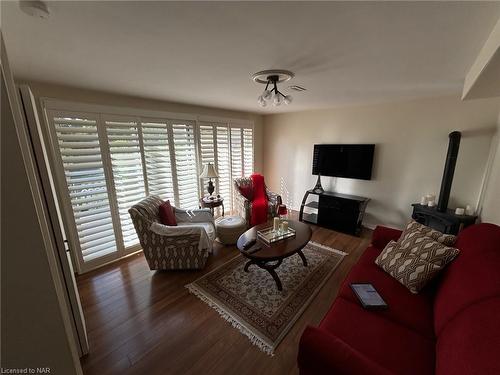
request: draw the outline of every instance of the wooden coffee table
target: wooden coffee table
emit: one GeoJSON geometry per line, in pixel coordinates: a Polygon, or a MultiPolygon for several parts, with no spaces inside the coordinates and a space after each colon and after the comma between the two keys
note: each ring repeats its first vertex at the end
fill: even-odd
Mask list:
{"type": "Polygon", "coordinates": [[[250,265],[254,264],[270,273],[276,283],[278,290],[282,291],[282,284],[275,270],[279,267],[284,259],[297,253],[302,260],[303,265],[307,267],[307,261],[302,250],[311,238],[312,233],[311,229],[308,225],[298,221],[288,220],[289,226],[296,231],[295,237],[282,240],[268,245],[257,236],[257,231],[271,227],[269,223],[259,225],[251,228],[241,235],[237,242],[237,246],[240,251],[249,261],[245,264],[244,271],[247,272],[250,265]],[[243,245],[250,239],[256,238],[258,242],[247,251],[243,249],[243,245]],[[260,245],[261,249],[254,252],[252,250],[260,245]]]}

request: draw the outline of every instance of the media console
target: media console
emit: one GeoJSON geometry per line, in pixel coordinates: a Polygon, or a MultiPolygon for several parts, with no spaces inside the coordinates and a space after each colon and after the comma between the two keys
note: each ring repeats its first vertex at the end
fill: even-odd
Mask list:
{"type": "Polygon", "coordinates": [[[300,208],[299,219],[301,221],[317,225],[327,228],[355,235],[358,235],[361,229],[361,224],[369,198],[332,192],[325,191],[321,193],[317,193],[312,190],[308,190],[305,194],[300,208]],[[312,196],[318,196],[317,200],[307,200],[312,196]]]}

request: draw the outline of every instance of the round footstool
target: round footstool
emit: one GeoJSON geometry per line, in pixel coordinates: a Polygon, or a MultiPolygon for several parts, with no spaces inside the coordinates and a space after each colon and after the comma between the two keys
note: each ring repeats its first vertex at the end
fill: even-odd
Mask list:
{"type": "Polygon", "coordinates": [[[218,218],[215,222],[216,230],[219,242],[226,245],[232,245],[236,244],[238,239],[240,235],[246,231],[246,224],[243,218],[236,216],[226,216],[218,218]]]}

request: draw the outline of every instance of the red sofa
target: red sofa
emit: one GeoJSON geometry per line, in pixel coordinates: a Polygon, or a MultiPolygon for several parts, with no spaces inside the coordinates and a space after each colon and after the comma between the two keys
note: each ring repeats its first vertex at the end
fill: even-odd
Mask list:
{"type": "Polygon", "coordinates": [[[318,327],[307,326],[301,338],[299,347],[298,364],[301,374],[338,374],[347,375],[398,374],[479,375],[500,374],[500,227],[492,224],[479,224],[467,228],[460,233],[455,246],[461,251],[458,257],[434,280],[417,295],[413,294],[374,263],[375,259],[388,242],[399,238],[401,231],[378,226],[373,233],[372,242],[347,276],[334,303],[318,327]],[[362,308],[349,285],[354,282],[371,282],[389,305],[388,310],[370,311],[362,308]]]}

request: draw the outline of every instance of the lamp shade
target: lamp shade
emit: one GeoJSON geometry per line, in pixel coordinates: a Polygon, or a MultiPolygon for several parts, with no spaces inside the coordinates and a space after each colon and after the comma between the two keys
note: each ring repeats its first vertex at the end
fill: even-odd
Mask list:
{"type": "Polygon", "coordinates": [[[202,172],[199,177],[202,178],[218,178],[218,175],[213,165],[214,164],[209,163],[205,165],[202,172]]]}

